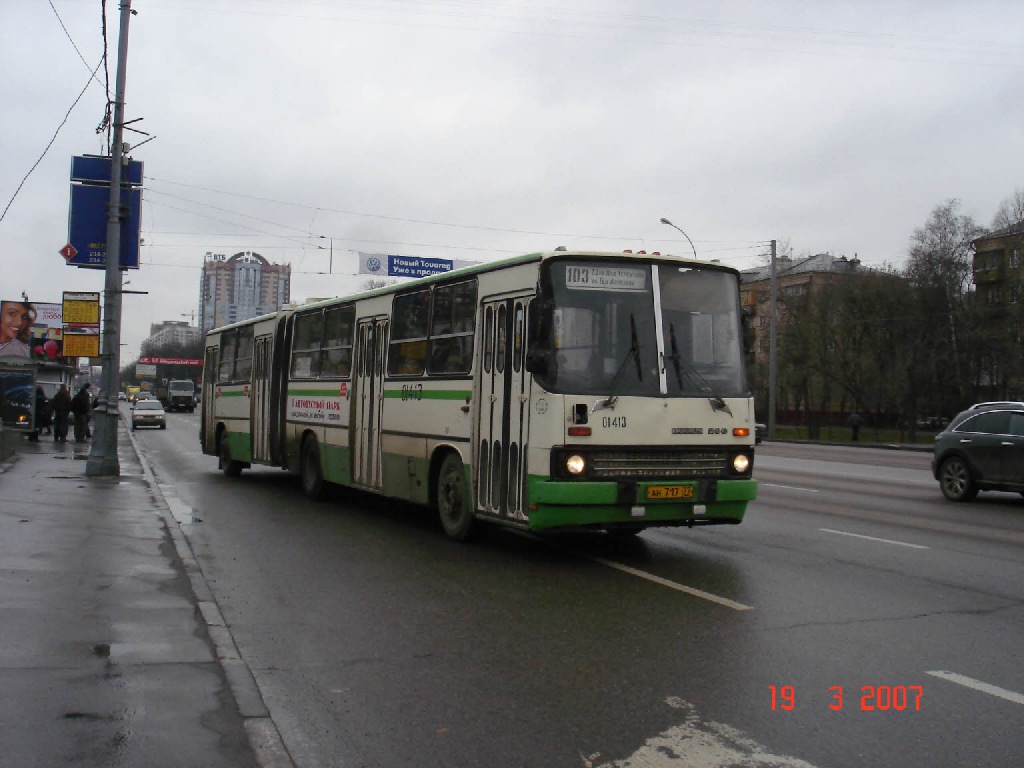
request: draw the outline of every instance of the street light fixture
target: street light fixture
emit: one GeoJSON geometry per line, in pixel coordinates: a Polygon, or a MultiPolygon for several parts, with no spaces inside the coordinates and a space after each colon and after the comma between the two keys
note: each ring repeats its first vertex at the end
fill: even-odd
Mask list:
{"type": "Polygon", "coordinates": [[[680,232],[684,235],[691,246],[695,259],[698,259],[697,255],[696,250],[692,241],[686,232],[663,216],[660,220],[661,223],[668,225],[674,228],[680,232]]]}

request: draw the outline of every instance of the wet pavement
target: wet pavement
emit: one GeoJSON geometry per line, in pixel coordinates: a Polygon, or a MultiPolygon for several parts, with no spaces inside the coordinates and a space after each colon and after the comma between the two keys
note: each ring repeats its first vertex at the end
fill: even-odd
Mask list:
{"type": "Polygon", "coordinates": [[[0,465],[0,768],[112,767],[245,768],[290,768],[292,764],[185,540],[123,420],[119,428],[120,478],[85,477],[89,443],[56,443],[46,435],[36,444],[23,439],[13,455],[0,465]]]}

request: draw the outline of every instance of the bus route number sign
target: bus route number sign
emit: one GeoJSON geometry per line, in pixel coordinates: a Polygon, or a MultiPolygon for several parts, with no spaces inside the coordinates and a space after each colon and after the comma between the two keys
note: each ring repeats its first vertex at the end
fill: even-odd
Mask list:
{"type": "Polygon", "coordinates": [[[622,267],[608,267],[588,265],[565,265],[565,280],[566,288],[572,290],[633,291],[643,291],[646,287],[646,270],[642,268],[622,267]]]}
{"type": "Polygon", "coordinates": [[[690,485],[654,485],[646,487],[646,499],[651,500],[661,500],[692,499],[694,496],[694,486],[690,485]]]}

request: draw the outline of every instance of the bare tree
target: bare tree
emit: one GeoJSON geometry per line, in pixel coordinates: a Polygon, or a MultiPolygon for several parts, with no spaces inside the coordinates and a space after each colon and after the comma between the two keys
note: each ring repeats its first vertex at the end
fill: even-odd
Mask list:
{"type": "Polygon", "coordinates": [[[367,291],[390,286],[395,285],[398,281],[394,279],[376,278],[369,278],[361,285],[361,290],[367,291]]]}
{"type": "Polygon", "coordinates": [[[973,241],[986,232],[970,217],[959,213],[960,200],[951,199],[933,209],[924,227],[916,229],[912,237],[905,273],[916,294],[918,302],[917,311],[930,320],[925,337],[920,339],[921,350],[927,353],[931,364],[931,385],[964,394],[969,387],[964,375],[963,354],[970,346],[970,334],[975,332],[968,321],[969,297],[973,279],[973,241]],[[950,382],[950,371],[955,375],[950,382]]]}
{"type": "Polygon", "coordinates": [[[997,210],[992,222],[992,228],[995,230],[1002,230],[1024,222],[1024,189],[1017,189],[1014,194],[1004,199],[997,210]]]}

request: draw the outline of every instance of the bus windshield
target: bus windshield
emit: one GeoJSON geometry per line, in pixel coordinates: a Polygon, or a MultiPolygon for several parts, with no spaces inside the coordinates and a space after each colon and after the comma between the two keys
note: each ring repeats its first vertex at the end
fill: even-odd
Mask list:
{"type": "Polygon", "coordinates": [[[730,271],[661,262],[629,264],[560,259],[546,263],[540,299],[540,329],[532,340],[534,350],[547,362],[536,370],[537,381],[548,391],[614,397],[625,395],[735,397],[748,395],[740,340],[737,277],[730,271]]]}

